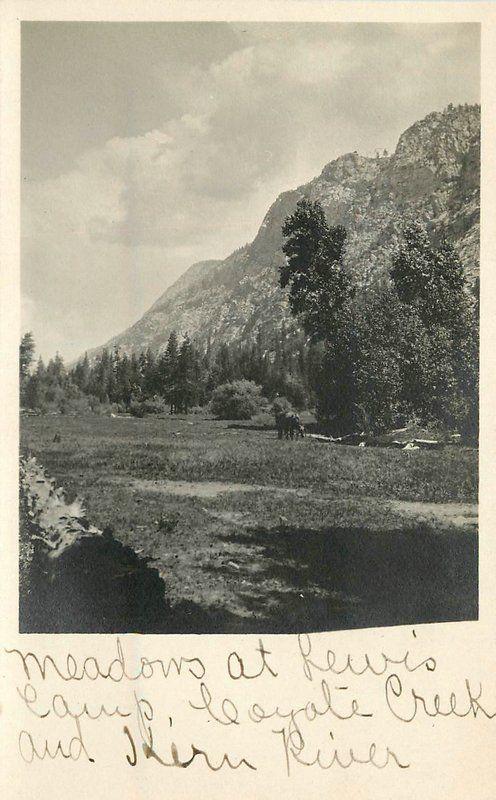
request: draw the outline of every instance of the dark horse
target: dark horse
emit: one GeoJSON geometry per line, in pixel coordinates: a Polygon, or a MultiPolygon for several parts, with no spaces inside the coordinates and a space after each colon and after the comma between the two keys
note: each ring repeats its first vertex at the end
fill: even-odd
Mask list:
{"type": "Polygon", "coordinates": [[[299,415],[294,412],[281,412],[276,415],[276,425],[278,433],[278,438],[282,439],[284,435],[286,439],[294,439],[295,436],[304,438],[304,427],[301,423],[299,415]]]}

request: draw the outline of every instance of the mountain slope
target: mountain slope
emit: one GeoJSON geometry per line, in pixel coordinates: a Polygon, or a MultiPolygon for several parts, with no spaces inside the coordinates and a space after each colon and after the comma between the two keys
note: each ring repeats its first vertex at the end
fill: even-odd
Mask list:
{"type": "Polygon", "coordinates": [[[199,343],[251,339],[259,326],[268,333],[290,318],[285,293],[278,287],[278,267],[283,261],[281,227],[285,217],[293,211],[298,199],[304,196],[321,202],[330,224],[343,224],[348,232],[346,266],[363,286],[378,281],[388,268],[400,220],[411,217],[425,221],[435,241],[443,227],[458,251],[470,279],[478,274],[479,262],[480,107],[465,105],[430,114],[403,133],[393,154],[371,158],[349,153],[329,163],[318,177],[294,190],[281,194],[269,209],[253,242],[241,248],[222,261],[208,261],[195,264],[166,291],[136,324],[107,343],[107,347],[118,347],[127,353],[164,347],[171,331],[186,332],[199,343]]]}

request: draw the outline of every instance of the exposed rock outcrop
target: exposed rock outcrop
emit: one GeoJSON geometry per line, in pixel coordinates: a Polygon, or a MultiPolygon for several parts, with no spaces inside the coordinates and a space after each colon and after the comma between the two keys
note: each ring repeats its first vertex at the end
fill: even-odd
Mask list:
{"type": "Polygon", "coordinates": [[[259,327],[268,334],[285,320],[294,325],[290,317],[285,293],[278,287],[278,267],[283,261],[281,227],[285,217],[293,211],[298,199],[304,196],[320,201],[331,224],[343,224],[348,230],[346,265],[364,287],[380,280],[388,269],[400,222],[409,217],[424,221],[435,241],[443,229],[459,253],[470,280],[479,273],[480,107],[465,105],[430,114],[403,133],[393,154],[370,158],[351,152],[326,165],[319,176],[307,184],[279,196],[268,211],[253,242],[239,249],[223,261],[208,261],[195,264],[172,286],[168,289],[136,324],[106,344],[110,347],[119,346],[123,352],[140,352],[149,346],[157,350],[163,348],[171,331],[186,332],[201,343],[252,339],[259,327]]]}

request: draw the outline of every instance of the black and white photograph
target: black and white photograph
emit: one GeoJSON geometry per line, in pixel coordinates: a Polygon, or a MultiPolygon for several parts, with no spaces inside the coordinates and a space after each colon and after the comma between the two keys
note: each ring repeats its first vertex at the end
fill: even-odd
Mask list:
{"type": "Polygon", "coordinates": [[[268,634],[301,633],[478,620],[479,274],[480,170],[480,24],[474,23],[143,21],[23,21],[21,27],[21,251],[19,573],[19,633],[268,634]]]}

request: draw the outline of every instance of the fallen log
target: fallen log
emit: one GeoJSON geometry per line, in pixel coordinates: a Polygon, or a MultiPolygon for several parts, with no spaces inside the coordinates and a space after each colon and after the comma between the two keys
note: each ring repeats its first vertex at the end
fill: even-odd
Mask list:
{"type": "MultiPolygon", "coordinates": [[[[316,441],[337,444],[365,447],[380,447],[396,449],[423,449],[436,450],[444,447],[444,443],[438,440],[414,438],[409,440],[392,439],[390,434],[385,434],[374,436],[363,433],[353,433],[337,437],[328,436],[321,434],[313,434],[309,433],[305,436],[316,441]]],[[[395,433],[403,432],[400,428],[395,433]]],[[[458,442],[457,437],[453,441],[458,442]]]]}
{"type": "Polygon", "coordinates": [[[317,434],[306,433],[306,438],[310,438],[316,441],[327,442],[333,442],[336,440],[333,437],[317,434]]]}
{"type": "Polygon", "coordinates": [[[439,449],[443,447],[443,443],[437,440],[425,439],[413,439],[413,444],[420,448],[427,449],[439,449]]]}
{"type": "Polygon", "coordinates": [[[351,433],[334,439],[335,442],[352,445],[358,444],[366,438],[365,432],[358,433],[354,432],[356,433],[351,433]]]}

